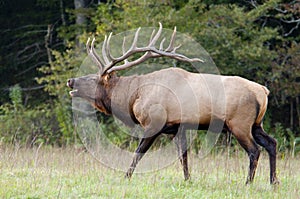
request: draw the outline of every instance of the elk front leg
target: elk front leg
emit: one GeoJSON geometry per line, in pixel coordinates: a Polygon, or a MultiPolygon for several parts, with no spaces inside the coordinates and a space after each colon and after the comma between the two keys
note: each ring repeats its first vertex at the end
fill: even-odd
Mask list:
{"type": "Polygon", "coordinates": [[[188,169],[188,165],[187,148],[187,142],[186,138],[185,129],[182,127],[181,127],[178,133],[175,137],[175,141],[177,148],[179,158],[181,163],[183,167],[184,176],[185,180],[187,180],[191,177],[190,176],[188,169]]]}
{"type": "Polygon", "coordinates": [[[141,139],[137,149],[136,150],[134,155],[133,160],[125,176],[125,177],[130,178],[131,178],[132,175],[136,167],[136,166],[141,159],[153,143],[156,138],[159,135],[157,134],[151,137],[149,137],[143,138],[141,139]]]}

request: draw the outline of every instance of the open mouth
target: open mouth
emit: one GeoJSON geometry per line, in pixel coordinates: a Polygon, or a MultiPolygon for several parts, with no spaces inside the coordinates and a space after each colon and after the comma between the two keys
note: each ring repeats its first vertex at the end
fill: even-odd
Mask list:
{"type": "Polygon", "coordinates": [[[71,97],[75,97],[78,96],[78,89],[74,89],[74,79],[69,79],[67,82],[67,86],[72,89],[73,89],[73,90],[69,92],[69,93],[71,97]]]}
{"type": "Polygon", "coordinates": [[[76,89],[69,92],[69,93],[71,97],[76,97],[76,95],[78,92],[78,90],[76,89]]]}

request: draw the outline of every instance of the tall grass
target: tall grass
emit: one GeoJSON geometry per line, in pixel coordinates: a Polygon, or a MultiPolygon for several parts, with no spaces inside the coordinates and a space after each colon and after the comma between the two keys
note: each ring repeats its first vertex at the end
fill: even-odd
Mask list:
{"type": "Polygon", "coordinates": [[[107,168],[103,166],[88,153],[81,149],[71,148],[57,148],[43,147],[41,144],[40,147],[29,149],[14,147],[15,148],[1,146],[0,151],[0,198],[300,198],[300,171],[299,167],[300,163],[299,157],[284,157],[284,159],[278,158],[278,176],[282,183],[278,186],[273,186],[269,185],[269,166],[267,154],[262,153],[255,179],[253,184],[249,186],[244,185],[248,168],[248,159],[244,153],[238,152],[231,155],[219,154],[214,154],[209,156],[204,159],[200,159],[191,153],[189,158],[192,180],[185,182],[183,178],[183,173],[179,161],[172,165],[159,171],[142,174],[134,174],[131,180],[124,179],[124,173],[107,168]]]}

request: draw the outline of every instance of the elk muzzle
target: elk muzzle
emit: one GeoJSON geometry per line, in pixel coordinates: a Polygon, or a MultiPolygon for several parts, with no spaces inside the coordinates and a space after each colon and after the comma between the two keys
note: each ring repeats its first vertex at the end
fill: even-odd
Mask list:
{"type": "MultiPolygon", "coordinates": [[[[75,79],[71,78],[72,79],[68,79],[67,84],[68,87],[72,89],[74,88],[75,83],[75,79]]],[[[71,97],[76,97],[76,93],[79,91],[76,89],[73,90],[69,92],[69,93],[71,97]]]]}
{"type": "Polygon", "coordinates": [[[72,89],[73,89],[75,80],[72,78],[70,79],[68,79],[67,84],[68,87],[72,89]]]}
{"type": "Polygon", "coordinates": [[[85,99],[94,101],[96,98],[96,91],[99,86],[100,86],[99,81],[99,76],[96,74],[89,74],[91,75],[81,76],[83,77],[72,78],[68,79],[67,84],[67,86],[73,90],[68,93],[72,96],[70,97],[80,97],[85,99]]]}

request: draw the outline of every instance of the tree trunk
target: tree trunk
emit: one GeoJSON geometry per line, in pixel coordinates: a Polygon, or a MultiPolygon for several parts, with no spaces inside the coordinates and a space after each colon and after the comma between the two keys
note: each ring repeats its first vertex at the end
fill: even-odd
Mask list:
{"type": "Polygon", "coordinates": [[[47,51],[48,62],[51,66],[53,60],[52,59],[51,49],[50,46],[52,42],[51,36],[52,32],[51,33],[52,27],[52,25],[48,25],[46,37],[45,35],[45,47],[47,51]]]}
{"type": "Polygon", "coordinates": [[[296,110],[298,118],[298,128],[300,128],[300,112],[299,99],[300,97],[296,97],[296,110]]]}
{"type": "Polygon", "coordinates": [[[66,24],[65,13],[64,8],[64,4],[63,0],[60,0],[60,9],[61,15],[62,25],[65,26],[66,24]]]}
{"type": "Polygon", "coordinates": [[[87,20],[85,15],[83,13],[82,15],[82,10],[87,7],[87,1],[89,0],[74,0],[75,11],[76,17],[76,24],[78,27],[78,31],[76,37],[76,43],[77,47],[84,49],[84,45],[78,41],[80,40],[78,39],[81,33],[82,33],[81,28],[85,25],[87,20]]]}
{"type": "Polygon", "coordinates": [[[86,18],[80,11],[80,9],[86,8],[87,4],[87,0],[74,0],[75,11],[76,10],[77,10],[76,15],[76,24],[79,25],[84,25],[86,22],[86,18]]]}
{"type": "Polygon", "coordinates": [[[294,123],[294,113],[293,115],[294,111],[294,106],[293,99],[291,96],[290,103],[290,128],[293,129],[294,123]]]}

